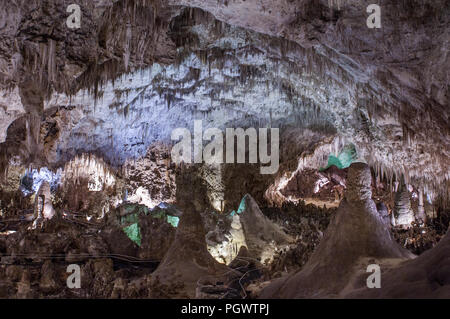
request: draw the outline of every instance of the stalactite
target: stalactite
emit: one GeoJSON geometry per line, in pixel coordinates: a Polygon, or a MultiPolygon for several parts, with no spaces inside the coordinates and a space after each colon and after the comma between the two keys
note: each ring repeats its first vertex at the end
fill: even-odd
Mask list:
{"type": "Polygon", "coordinates": [[[131,47],[132,34],[131,23],[128,22],[127,25],[126,30],[125,43],[124,56],[124,60],[125,70],[128,71],[130,59],[131,51],[130,53],[131,47]]]}

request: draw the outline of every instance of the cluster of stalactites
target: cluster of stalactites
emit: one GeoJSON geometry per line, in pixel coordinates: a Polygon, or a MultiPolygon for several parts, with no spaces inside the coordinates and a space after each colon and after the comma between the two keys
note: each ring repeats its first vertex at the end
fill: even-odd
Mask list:
{"type": "Polygon", "coordinates": [[[423,167],[419,168],[411,169],[405,166],[398,165],[388,166],[380,161],[375,161],[369,159],[369,163],[374,172],[374,176],[377,182],[384,182],[388,185],[391,192],[397,192],[399,184],[412,185],[425,195],[428,201],[432,204],[436,204],[445,208],[448,204],[450,199],[450,177],[448,172],[442,176],[428,175],[423,167]]]}
{"type": "Polygon", "coordinates": [[[80,89],[87,88],[97,100],[99,88],[108,81],[113,80],[121,74],[129,71],[132,57],[136,65],[144,67],[149,65],[148,61],[144,61],[144,56],[150,49],[153,53],[160,26],[157,22],[157,13],[162,4],[157,0],[123,0],[116,2],[104,12],[103,21],[107,26],[120,15],[126,15],[125,32],[120,33],[124,51],[121,63],[115,60],[108,60],[104,62],[94,61],[81,76],[74,80],[66,76],[58,64],[68,61],[57,61],[57,57],[61,56],[60,52],[63,46],[60,42],[50,38],[39,43],[36,47],[28,46],[23,47],[23,68],[33,74],[45,92],[45,96],[49,98],[54,90],[74,96],[80,89]],[[143,25],[148,33],[137,38],[132,29],[138,24],[143,25]],[[145,39],[146,43],[141,42],[145,39]]]}
{"type": "Polygon", "coordinates": [[[156,42],[158,40],[162,21],[157,21],[157,17],[161,4],[156,0],[127,0],[117,2],[104,13],[104,20],[108,23],[122,18],[125,29],[120,32],[120,40],[123,49],[122,56],[122,61],[110,60],[103,63],[96,63],[89,68],[78,80],[78,84],[72,93],[86,87],[90,95],[93,95],[95,102],[102,97],[102,88],[110,81],[114,84],[115,80],[122,75],[137,69],[141,70],[151,65],[154,61],[153,55],[155,54],[156,42]],[[143,30],[136,32],[139,25],[143,30]]]}
{"type": "Polygon", "coordinates": [[[81,154],[65,164],[62,176],[62,181],[63,185],[68,185],[73,184],[78,185],[87,180],[88,181],[90,190],[100,190],[106,187],[112,186],[115,182],[115,177],[108,164],[101,159],[91,154],[81,154]]]}
{"type": "MultiPolygon", "coordinates": [[[[450,178],[449,173],[439,177],[425,175],[421,169],[411,170],[404,166],[390,166],[386,165],[381,161],[375,161],[373,156],[366,155],[355,161],[363,161],[367,162],[373,171],[376,184],[383,182],[387,184],[390,192],[394,194],[399,189],[399,185],[404,184],[410,189],[416,189],[420,198],[424,197],[429,203],[440,207],[447,208],[449,203],[450,195],[450,178]]],[[[271,205],[280,206],[289,199],[284,196],[281,191],[287,186],[291,179],[305,169],[317,169],[326,164],[329,154],[337,154],[352,141],[342,136],[338,135],[330,139],[325,140],[316,147],[313,153],[309,153],[300,155],[296,170],[290,172],[286,172],[278,177],[265,193],[265,197],[271,205]]]]}
{"type": "Polygon", "coordinates": [[[63,73],[58,70],[57,57],[58,47],[61,45],[55,40],[50,38],[45,42],[41,42],[36,46],[23,46],[23,68],[27,70],[28,76],[34,78],[34,80],[39,81],[40,87],[43,92],[45,97],[49,98],[53,89],[63,92],[70,92],[70,81],[65,77],[63,73]]]}

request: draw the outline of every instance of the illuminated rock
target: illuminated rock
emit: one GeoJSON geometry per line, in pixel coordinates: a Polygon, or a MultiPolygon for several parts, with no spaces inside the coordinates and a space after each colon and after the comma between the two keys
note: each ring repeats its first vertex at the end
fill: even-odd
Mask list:
{"type": "Polygon", "coordinates": [[[416,216],[417,220],[424,222],[426,221],[427,217],[425,212],[423,196],[423,191],[420,187],[419,192],[419,199],[417,215],[416,216]]]}
{"type": "Polygon", "coordinates": [[[216,261],[210,254],[207,249],[205,241],[205,232],[200,214],[191,207],[184,211],[176,232],[175,238],[169,250],[156,270],[152,275],[152,280],[153,284],[157,284],[171,285],[179,283],[179,288],[175,295],[194,298],[197,287],[197,282],[202,279],[209,280],[208,277],[212,280],[224,281],[230,271],[228,267],[216,261]]]}
{"type": "MultiPolygon", "coordinates": [[[[384,260],[394,260],[403,261],[415,257],[411,253],[397,244],[393,239],[388,229],[378,212],[375,204],[371,198],[371,173],[367,164],[361,163],[353,163],[349,169],[345,198],[341,203],[336,213],[328,227],[321,242],[301,271],[281,278],[274,281],[262,291],[260,298],[304,298],[337,297],[344,295],[347,286],[358,276],[365,272],[369,260],[376,260],[376,263],[380,263],[384,260]]],[[[365,281],[360,281],[360,285],[365,285],[365,281]]]]}
{"type": "Polygon", "coordinates": [[[46,167],[42,167],[44,168],[30,170],[26,172],[26,173],[22,178],[21,182],[20,189],[25,195],[28,195],[36,193],[43,181],[47,181],[49,183],[52,190],[56,188],[60,183],[61,175],[61,171],[53,172],[46,167]]]}
{"type": "Polygon", "coordinates": [[[35,197],[34,212],[34,219],[40,219],[42,218],[47,219],[51,219],[56,213],[53,207],[52,203],[50,187],[49,183],[47,181],[43,181],[35,197]]]}
{"type": "Polygon", "coordinates": [[[250,255],[255,258],[259,258],[262,263],[272,260],[274,253],[278,250],[292,242],[292,238],[283,231],[280,227],[270,220],[262,213],[255,200],[247,193],[242,200],[238,210],[239,218],[243,231],[248,250],[250,255]]]}
{"type": "Polygon", "coordinates": [[[407,228],[411,227],[411,225],[415,220],[415,216],[411,206],[410,195],[406,186],[402,183],[399,188],[395,195],[394,219],[394,226],[401,226],[407,228]]]}
{"type": "Polygon", "coordinates": [[[219,229],[221,228],[225,228],[225,226],[217,227],[216,230],[210,232],[206,235],[206,239],[208,250],[215,259],[220,262],[228,265],[238,254],[242,247],[247,247],[247,245],[240,217],[238,214],[233,214],[231,217],[231,224],[229,229],[219,229]]]}
{"type": "MultiPolygon", "coordinates": [[[[137,248],[122,229],[132,225],[130,235],[138,242],[140,230],[142,255],[152,256],[156,250],[159,261],[172,246],[159,272],[166,283],[187,284],[190,297],[196,276],[217,275],[218,271],[203,246],[204,232],[189,228],[202,223],[187,216],[185,222],[181,221],[176,243],[171,245],[179,216],[171,214],[154,233],[133,221],[106,235],[113,237],[108,248],[97,241],[97,231],[108,211],[126,200],[153,208],[163,201],[175,203],[184,206],[192,199],[202,217],[212,210],[224,213],[236,208],[243,194],[250,193],[259,204],[278,205],[302,199],[294,193],[301,188],[291,187],[307,169],[316,171],[328,163],[343,167],[355,161],[354,152],[341,152],[350,142],[383,186],[377,201],[384,201],[391,209],[392,182],[404,175],[406,184],[421,187],[416,219],[423,219],[426,210],[430,218],[441,215],[449,200],[449,116],[448,0],[382,1],[382,32],[366,28],[367,4],[363,0],[235,1],[197,0],[81,0],[83,17],[79,30],[68,30],[65,23],[67,1],[29,1],[4,1],[0,15],[0,176],[1,216],[17,221],[0,223],[1,240],[0,251],[16,256],[3,258],[16,262],[19,253],[31,255],[33,260],[43,259],[38,254],[66,254],[66,260],[86,260],[84,253],[98,256],[118,252],[137,255],[137,248]],[[282,149],[279,173],[264,180],[246,168],[225,168],[202,175],[207,191],[191,179],[175,180],[176,166],[171,164],[169,156],[147,152],[156,143],[169,144],[173,128],[191,126],[195,120],[202,120],[206,128],[251,127],[280,127],[282,149]],[[62,211],[63,224],[75,225],[71,230],[52,227],[26,232],[22,229],[29,207],[6,192],[16,192],[25,170],[44,166],[54,169],[65,166],[64,197],[54,196],[54,207],[62,211]],[[114,244],[123,238],[128,242],[122,246],[114,244]],[[124,190],[130,191],[125,199],[121,195],[124,190]],[[423,195],[431,204],[423,205],[423,195]]],[[[391,257],[403,261],[403,253],[397,253],[384,229],[376,219],[387,220],[384,206],[377,212],[370,198],[369,174],[365,168],[360,174],[353,172],[345,186],[338,173],[315,177],[305,188],[313,193],[335,189],[326,200],[341,206],[317,254],[301,273],[290,278],[297,287],[286,285],[280,296],[334,296],[360,283],[359,277],[348,274],[373,258],[391,257]]],[[[285,239],[246,199],[218,237],[215,256],[227,262],[241,248],[247,246],[251,255],[266,261],[285,239]]],[[[445,296],[448,252],[446,241],[436,252],[439,258],[428,255],[430,262],[410,263],[409,276],[400,277],[410,284],[416,266],[424,286],[432,296],[445,296]]],[[[407,226],[411,223],[411,203],[400,193],[392,217],[395,224],[407,226]]],[[[109,296],[108,286],[113,285],[113,264],[108,260],[108,276],[94,284],[94,295],[109,296]]],[[[40,221],[53,214],[47,204],[49,196],[36,196],[34,207],[35,220],[40,221]]],[[[7,288],[24,296],[39,283],[35,281],[22,287],[7,288]]],[[[414,290],[403,285],[401,293],[411,295],[414,290]]],[[[118,282],[116,290],[125,289],[126,283],[118,282]]],[[[59,216],[54,216],[47,224],[57,223],[59,216]]],[[[91,263],[93,273],[100,270],[91,263]]]]}

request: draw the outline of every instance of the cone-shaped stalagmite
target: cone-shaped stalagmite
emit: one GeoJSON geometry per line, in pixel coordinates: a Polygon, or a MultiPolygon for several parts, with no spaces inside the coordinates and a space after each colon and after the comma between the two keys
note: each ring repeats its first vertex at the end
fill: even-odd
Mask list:
{"type": "Polygon", "coordinates": [[[251,256],[258,258],[263,262],[267,259],[271,259],[274,253],[274,246],[286,245],[293,241],[291,237],[284,232],[279,226],[271,221],[262,213],[255,200],[247,193],[242,200],[239,208],[240,214],[240,219],[244,233],[248,249],[251,256]],[[272,242],[275,245],[271,245],[272,242]]]}
{"type": "Polygon", "coordinates": [[[166,255],[152,276],[153,281],[167,286],[179,284],[185,286],[178,291],[180,297],[195,297],[195,291],[197,286],[197,282],[205,278],[223,278],[225,274],[231,271],[228,267],[216,261],[208,252],[205,240],[205,232],[202,220],[200,214],[191,206],[184,211],[179,224],[174,241],[166,255]]]}
{"type": "MultiPolygon", "coordinates": [[[[348,284],[353,281],[356,273],[365,272],[369,258],[378,260],[387,259],[404,259],[413,258],[412,254],[398,245],[391,236],[389,231],[378,212],[375,204],[371,197],[371,174],[368,165],[361,163],[355,163],[350,166],[346,194],[318,247],[302,270],[287,277],[276,280],[262,291],[261,298],[305,298],[340,297],[348,284]]],[[[365,285],[365,278],[361,278],[356,284],[365,285]]]]}

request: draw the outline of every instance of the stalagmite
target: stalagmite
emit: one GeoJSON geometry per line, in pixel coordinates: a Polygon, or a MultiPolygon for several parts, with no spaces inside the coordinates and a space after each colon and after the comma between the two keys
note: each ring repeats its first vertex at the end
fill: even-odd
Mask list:
{"type": "MultiPolygon", "coordinates": [[[[329,298],[355,296],[395,297],[416,296],[448,297],[449,293],[449,237],[444,235],[450,221],[449,118],[448,0],[380,1],[382,29],[371,30],[367,2],[340,0],[216,0],[79,0],[81,24],[75,28],[67,27],[67,1],[31,0],[3,1],[0,16],[0,298],[31,296],[42,298],[156,298],[187,297],[254,298],[264,286],[262,297],[329,298]],[[209,131],[193,146],[210,146],[194,164],[178,163],[170,150],[175,145],[172,135],[183,130],[187,141],[196,119],[209,131]],[[220,151],[219,133],[239,126],[248,133],[233,149],[220,151]],[[66,265],[79,265],[82,271],[82,289],[67,289],[64,282],[66,265]],[[368,266],[379,265],[382,272],[382,289],[367,290],[366,282],[368,266]],[[270,156],[278,165],[269,175],[256,172],[268,156],[254,156],[253,149],[265,150],[271,143],[270,156]],[[279,141],[256,142],[251,135],[257,131],[279,128],[279,141]],[[215,165],[235,150],[240,160],[215,165]],[[203,165],[214,151],[214,168],[203,165]],[[249,264],[258,264],[256,271],[249,264]]],[[[189,156],[190,146],[182,153],[189,156]]]]}
{"type": "Polygon", "coordinates": [[[197,287],[197,282],[203,279],[211,278],[211,280],[223,281],[227,278],[227,274],[232,275],[229,268],[224,265],[217,262],[209,253],[206,246],[205,237],[205,230],[199,213],[195,211],[195,207],[190,207],[183,213],[172,245],[161,263],[152,275],[152,280],[154,284],[159,283],[176,286],[179,283],[183,283],[183,287],[177,292],[181,296],[187,296],[191,298],[195,297],[195,291],[197,287]]]}
{"type": "Polygon", "coordinates": [[[411,207],[410,195],[406,186],[405,183],[401,182],[395,195],[395,205],[394,210],[395,226],[401,226],[407,228],[411,227],[411,225],[415,220],[414,213],[411,207]]]}
{"type": "Polygon", "coordinates": [[[44,219],[48,220],[53,218],[56,213],[54,209],[52,204],[50,186],[48,182],[44,181],[39,188],[38,192],[36,193],[34,207],[34,213],[33,215],[34,219],[33,228],[36,228],[40,224],[41,224],[44,219]]]}
{"type": "Polygon", "coordinates": [[[272,260],[275,250],[289,244],[293,239],[282,230],[279,226],[272,222],[265,216],[262,213],[255,200],[248,194],[243,197],[237,212],[239,215],[245,237],[245,239],[250,255],[261,260],[263,263],[272,260]]]}
{"type": "Polygon", "coordinates": [[[419,188],[418,193],[419,193],[419,197],[418,210],[416,218],[421,221],[424,222],[426,221],[426,216],[424,206],[423,196],[423,192],[422,188],[419,188]]]}
{"type": "MultiPolygon", "coordinates": [[[[284,277],[273,282],[262,291],[260,298],[307,298],[342,297],[346,292],[347,285],[366,270],[368,260],[377,260],[378,264],[385,260],[395,259],[404,260],[415,256],[401,247],[393,240],[387,227],[382,220],[372,199],[371,182],[371,172],[366,163],[353,163],[349,169],[345,198],[341,203],[335,215],[329,225],[322,240],[305,266],[298,272],[284,277]]],[[[365,287],[365,280],[357,284],[365,287]]]]}
{"type": "Polygon", "coordinates": [[[210,231],[206,236],[206,241],[208,246],[208,250],[215,259],[220,262],[228,265],[237,255],[241,247],[247,247],[242,225],[239,214],[235,213],[232,217],[231,227],[227,233],[223,236],[221,236],[222,229],[215,229],[214,231],[210,231]],[[217,238],[223,238],[223,241],[218,241],[217,238]]]}

